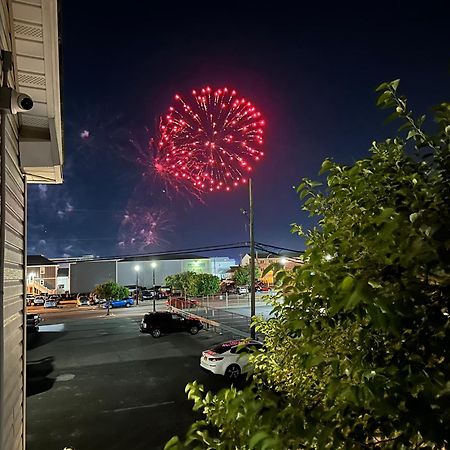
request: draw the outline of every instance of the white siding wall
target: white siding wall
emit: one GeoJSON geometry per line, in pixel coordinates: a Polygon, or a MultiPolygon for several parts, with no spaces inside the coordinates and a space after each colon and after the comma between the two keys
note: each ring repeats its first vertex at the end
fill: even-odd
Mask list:
{"type": "MultiPolygon", "coordinates": [[[[24,267],[25,228],[26,224],[25,211],[25,191],[24,178],[19,168],[18,155],[18,128],[17,117],[8,115],[6,134],[6,176],[2,183],[6,181],[6,194],[4,199],[5,211],[4,231],[5,241],[0,243],[5,248],[3,261],[0,261],[4,268],[3,287],[3,293],[0,298],[2,311],[1,355],[0,368],[0,450],[15,450],[24,448],[25,383],[24,326],[24,267]]],[[[0,44],[2,49],[11,50],[11,38],[10,13],[7,0],[0,0],[0,44]]],[[[12,78],[9,81],[9,86],[16,86],[12,78]]]]}

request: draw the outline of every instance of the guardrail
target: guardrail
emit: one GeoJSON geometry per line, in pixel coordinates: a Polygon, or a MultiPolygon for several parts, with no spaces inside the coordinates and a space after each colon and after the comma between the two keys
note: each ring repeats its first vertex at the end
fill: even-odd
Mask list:
{"type": "Polygon", "coordinates": [[[169,310],[183,315],[184,316],[188,316],[192,318],[194,318],[205,324],[206,324],[208,330],[211,326],[215,332],[216,331],[221,328],[220,327],[220,323],[217,322],[201,316],[186,311],[169,305],[169,310]]]}
{"type": "Polygon", "coordinates": [[[169,309],[175,312],[188,316],[193,317],[202,322],[207,324],[207,328],[212,328],[214,332],[218,332],[221,334],[227,333],[233,338],[246,338],[250,336],[250,331],[251,317],[226,310],[222,308],[216,308],[191,304],[186,306],[186,309],[177,308],[169,305],[169,309]]]}

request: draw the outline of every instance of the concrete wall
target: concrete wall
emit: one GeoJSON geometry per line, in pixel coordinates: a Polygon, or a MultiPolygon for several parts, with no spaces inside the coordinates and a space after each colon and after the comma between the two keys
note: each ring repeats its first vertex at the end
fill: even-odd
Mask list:
{"type": "MultiPolygon", "coordinates": [[[[151,261],[141,261],[135,262],[118,262],[118,283],[124,285],[134,285],[136,282],[136,273],[135,266],[139,266],[138,279],[139,285],[149,288],[153,286],[153,270],[151,261]]],[[[164,281],[166,276],[184,271],[183,266],[183,260],[167,260],[165,261],[155,261],[156,265],[154,270],[155,276],[155,285],[164,286],[164,281]]]]}
{"type": "Polygon", "coordinates": [[[96,285],[109,281],[116,281],[116,261],[100,261],[96,262],[90,261],[83,261],[81,262],[73,263],[70,267],[70,289],[71,293],[85,293],[90,292],[94,289],[96,285]]]}

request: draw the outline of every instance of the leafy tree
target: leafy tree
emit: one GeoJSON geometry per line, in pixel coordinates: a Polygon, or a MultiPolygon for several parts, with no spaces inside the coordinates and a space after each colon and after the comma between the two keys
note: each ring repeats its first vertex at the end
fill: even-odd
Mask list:
{"type": "Polygon", "coordinates": [[[108,300],[107,306],[108,306],[107,310],[107,314],[109,315],[110,301],[116,299],[122,299],[130,296],[129,289],[112,281],[105,282],[107,283],[100,284],[95,287],[93,292],[98,298],[108,300]]]}
{"type": "Polygon", "coordinates": [[[171,287],[171,289],[181,291],[185,297],[188,296],[201,296],[212,295],[220,291],[220,282],[219,278],[213,275],[205,273],[198,274],[194,272],[183,272],[181,273],[165,277],[165,284],[171,287]]]}
{"type": "Polygon", "coordinates": [[[193,278],[193,282],[189,294],[193,296],[197,296],[200,297],[210,295],[214,295],[220,291],[220,279],[216,276],[206,273],[202,273],[200,274],[196,274],[193,278]]]}
{"type": "Polygon", "coordinates": [[[188,271],[169,276],[165,278],[165,284],[173,289],[171,290],[176,290],[181,291],[184,297],[187,297],[194,288],[195,279],[196,273],[188,271]]]}
{"type": "MultiPolygon", "coordinates": [[[[247,266],[240,266],[234,271],[233,278],[234,282],[239,286],[246,286],[250,285],[251,280],[251,276],[250,265],[245,265],[247,266]]],[[[256,280],[260,277],[261,273],[259,267],[255,266],[255,278],[256,280]]]]}
{"type": "Polygon", "coordinates": [[[444,103],[435,108],[436,131],[424,131],[425,117],[414,118],[405,98],[397,95],[398,80],[380,85],[379,106],[393,109],[392,118],[402,118],[407,137],[372,143],[369,156],[348,167],[325,159],[320,172],[327,176],[325,185],[306,179],[297,187],[305,210],[319,219],[317,226],[305,233],[299,225],[292,229],[306,240],[305,264],[289,271],[281,270],[275,274],[281,292],[272,300],[274,319],[266,322],[257,318],[257,329],[266,335],[265,350],[251,358],[256,371],[252,385],[241,390],[232,388],[213,395],[195,382],[187,387],[188,396],[205,417],[192,425],[184,441],[174,438],[166,445],[167,449],[196,448],[232,449],[377,449],[448,448],[450,437],[450,338],[449,310],[450,274],[450,103],[444,103]]]}

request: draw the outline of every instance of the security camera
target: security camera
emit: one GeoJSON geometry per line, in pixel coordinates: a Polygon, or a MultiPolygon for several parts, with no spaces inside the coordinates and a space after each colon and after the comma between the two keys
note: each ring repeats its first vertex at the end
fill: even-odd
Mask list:
{"type": "Polygon", "coordinates": [[[0,110],[3,110],[13,114],[30,111],[33,107],[33,101],[31,97],[24,93],[20,93],[13,89],[8,87],[0,87],[0,110]]]}
{"type": "Polygon", "coordinates": [[[26,94],[22,93],[12,90],[11,101],[11,110],[14,115],[18,112],[25,112],[31,110],[33,107],[33,101],[31,97],[26,94]]]}

